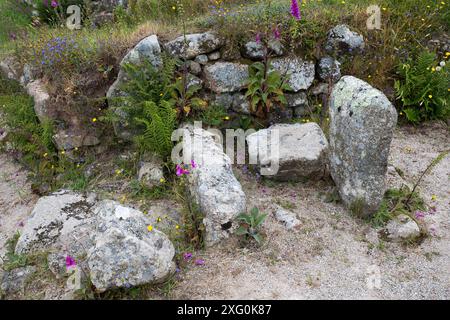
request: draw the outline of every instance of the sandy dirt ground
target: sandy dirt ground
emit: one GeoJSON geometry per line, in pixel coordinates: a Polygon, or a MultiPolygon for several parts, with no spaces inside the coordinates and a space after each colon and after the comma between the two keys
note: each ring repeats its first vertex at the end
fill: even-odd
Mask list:
{"type": "MultiPolygon", "coordinates": [[[[202,257],[207,263],[201,267],[191,267],[174,291],[174,298],[185,299],[450,299],[450,156],[446,156],[425,178],[419,190],[429,205],[436,206],[437,211],[433,218],[436,222],[435,236],[428,238],[418,246],[413,247],[390,243],[379,243],[376,231],[366,223],[350,216],[342,206],[325,202],[323,194],[333,187],[331,182],[311,183],[291,185],[280,184],[272,187],[255,184],[253,179],[238,174],[249,200],[250,206],[256,206],[270,215],[264,226],[264,232],[267,236],[266,244],[262,248],[242,249],[233,241],[216,248],[208,249],[202,257]],[[297,230],[287,231],[273,216],[276,203],[288,204],[302,223],[297,230]]],[[[434,159],[443,151],[450,149],[450,137],[447,129],[437,124],[432,124],[419,128],[398,128],[391,149],[390,164],[403,171],[407,182],[413,182],[428,165],[434,159]]]]}
{"type": "Polygon", "coordinates": [[[18,164],[13,162],[7,155],[0,153],[0,257],[4,255],[5,251],[5,242],[9,238],[22,229],[27,217],[31,212],[34,205],[38,197],[30,193],[30,185],[27,181],[27,172],[21,168],[18,164]]]}
{"type": "MultiPolygon", "coordinates": [[[[197,258],[202,258],[206,263],[202,266],[189,266],[178,274],[179,280],[168,296],[174,299],[450,299],[450,155],[446,156],[424,179],[420,186],[420,191],[427,203],[436,207],[437,211],[432,217],[435,231],[418,246],[409,246],[379,241],[376,231],[368,223],[352,217],[341,205],[325,201],[326,195],[334,188],[331,181],[310,182],[293,184],[277,184],[257,183],[253,177],[236,169],[236,175],[241,182],[248,198],[250,208],[256,206],[269,215],[263,227],[266,240],[262,247],[241,247],[235,237],[216,247],[193,254],[197,258]],[[282,205],[297,215],[302,224],[297,229],[289,231],[273,216],[276,205],[282,205]]],[[[442,151],[450,149],[450,137],[448,129],[443,125],[435,123],[418,128],[406,127],[397,129],[391,149],[390,164],[403,172],[407,183],[413,183],[420,174],[442,151]]],[[[30,194],[25,172],[4,155],[0,155],[0,256],[5,252],[4,242],[19,230],[38,198],[30,194]]],[[[57,292],[47,292],[46,298],[60,298],[57,292]]]]}

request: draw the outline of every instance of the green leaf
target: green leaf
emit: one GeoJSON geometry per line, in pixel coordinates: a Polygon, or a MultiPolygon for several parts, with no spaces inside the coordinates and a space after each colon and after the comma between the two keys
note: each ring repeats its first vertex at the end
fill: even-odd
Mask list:
{"type": "Polygon", "coordinates": [[[252,236],[256,241],[258,244],[259,245],[261,245],[263,241],[262,236],[259,234],[253,234],[252,236]]]}
{"type": "Polygon", "coordinates": [[[241,226],[235,231],[235,234],[239,236],[246,235],[248,234],[248,230],[245,227],[241,226]]]}

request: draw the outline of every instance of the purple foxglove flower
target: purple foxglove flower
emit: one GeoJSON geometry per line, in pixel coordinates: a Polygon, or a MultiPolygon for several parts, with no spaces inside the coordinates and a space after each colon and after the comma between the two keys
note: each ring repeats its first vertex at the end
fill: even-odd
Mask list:
{"type": "Polygon", "coordinates": [[[56,0],[52,0],[51,2],[51,6],[54,8],[56,8],[58,6],[58,2],[56,0]]]}
{"type": "Polygon", "coordinates": [[[301,18],[301,14],[298,2],[297,0],[292,0],[291,3],[291,14],[296,20],[300,20],[301,18]]]}

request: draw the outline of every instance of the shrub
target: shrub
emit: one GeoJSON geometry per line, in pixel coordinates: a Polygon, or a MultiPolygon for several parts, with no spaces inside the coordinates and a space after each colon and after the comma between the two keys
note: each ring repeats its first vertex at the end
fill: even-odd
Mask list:
{"type": "Polygon", "coordinates": [[[401,102],[402,111],[405,115],[408,121],[415,123],[433,119],[446,119],[450,114],[450,94],[449,90],[450,76],[450,71],[448,65],[443,61],[437,62],[435,54],[426,51],[419,55],[417,59],[410,59],[405,63],[398,66],[398,73],[402,79],[395,81],[395,87],[398,98],[401,102]]]}

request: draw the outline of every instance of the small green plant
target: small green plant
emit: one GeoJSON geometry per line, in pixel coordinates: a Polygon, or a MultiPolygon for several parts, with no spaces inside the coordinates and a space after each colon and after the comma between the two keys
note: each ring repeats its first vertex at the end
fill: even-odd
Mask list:
{"type": "Polygon", "coordinates": [[[236,235],[243,236],[245,241],[253,239],[261,246],[263,239],[260,233],[260,229],[266,218],[268,214],[261,214],[258,208],[254,207],[249,213],[243,213],[238,216],[237,219],[240,223],[240,225],[236,232],[236,235]]]}
{"type": "Polygon", "coordinates": [[[446,119],[450,114],[450,93],[447,88],[450,82],[450,71],[448,65],[445,61],[438,62],[434,53],[426,51],[419,55],[417,59],[410,59],[405,63],[398,66],[397,71],[401,79],[395,82],[395,87],[398,98],[401,102],[402,111],[409,122],[416,123],[428,120],[437,119],[446,119]]]}
{"type": "Polygon", "coordinates": [[[251,109],[256,115],[257,117],[265,119],[273,108],[277,106],[277,104],[282,107],[287,104],[284,94],[284,90],[290,90],[289,86],[283,79],[281,74],[275,70],[270,70],[270,62],[267,58],[264,62],[254,62],[249,68],[249,79],[247,85],[247,91],[245,95],[250,101],[251,109]]]}
{"type": "Polygon", "coordinates": [[[417,180],[411,190],[409,187],[405,186],[399,189],[390,189],[386,191],[383,201],[381,204],[379,209],[371,219],[371,224],[375,227],[382,227],[391,219],[401,214],[409,215],[413,219],[417,218],[413,215],[417,211],[426,211],[426,206],[425,201],[421,198],[420,194],[416,191],[422,180],[430,170],[444,159],[450,152],[450,151],[444,151],[438,155],[435,159],[433,159],[417,180]]]}
{"type": "Polygon", "coordinates": [[[177,117],[181,120],[186,118],[193,114],[196,111],[200,110],[204,110],[207,104],[205,101],[195,95],[203,88],[200,85],[188,83],[191,81],[190,76],[185,69],[185,67],[183,67],[182,73],[170,87],[169,87],[172,99],[175,104],[177,112],[177,117]]]}
{"type": "Polygon", "coordinates": [[[2,264],[3,269],[7,271],[10,270],[17,268],[26,266],[28,263],[28,257],[25,255],[19,255],[15,253],[15,248],[17,243],[20,236],[21,235],[17,232],[14,236],[7,240],[6,243],[6,253],[4,258],[5,258],[2,264]]]}
{"type": "Polygon", "coordinates": [[[226,110],[223,106],[217,105],[212,105],[202,112],[201,117],[202,122],[206,124],[207,125],[214,127],[219,127],[224,123],[225,119],[228,115],[226,110]]]}

